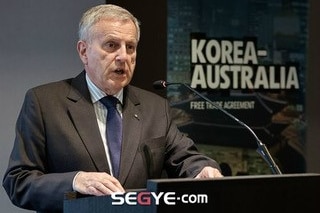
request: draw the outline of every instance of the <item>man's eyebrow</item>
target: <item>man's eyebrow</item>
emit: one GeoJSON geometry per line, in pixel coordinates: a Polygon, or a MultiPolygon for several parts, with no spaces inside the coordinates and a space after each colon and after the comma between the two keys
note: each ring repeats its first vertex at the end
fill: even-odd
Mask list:
{"type": "MultiPolygon", "coordinates": [[[[104,40],[109,40],[117,42],[121,41],[122,39],[117,36],[110,34],[104,34],[103,37],[104,40]]],[[[139,43],[138,42],[136,38],[134,37],[132,37],[125,41],[126,43],[135,44],[135,45],[139,43]]]]}
{"type": "Polygon", "coordinates": [[[115,36],[108,34],[107,34],[103,36],[104,38],[109,39],[115,40],[119,40],[120,39],[115,36]]]}

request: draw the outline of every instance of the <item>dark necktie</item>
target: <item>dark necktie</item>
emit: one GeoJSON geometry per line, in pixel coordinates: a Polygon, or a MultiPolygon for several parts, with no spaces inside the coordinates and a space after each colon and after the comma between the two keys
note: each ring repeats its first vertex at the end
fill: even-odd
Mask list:
{"type": "Polygon", "coordinates": [[[119,174],[120,158],[121,149],[122,133],[122,120],[117,108],[118,99],[113,96],[107,96],[99,100],[106,106],[107,110],[107,114],[106,132],[108,147],[113,171],[113,175],[117,178],[119,174]]]}

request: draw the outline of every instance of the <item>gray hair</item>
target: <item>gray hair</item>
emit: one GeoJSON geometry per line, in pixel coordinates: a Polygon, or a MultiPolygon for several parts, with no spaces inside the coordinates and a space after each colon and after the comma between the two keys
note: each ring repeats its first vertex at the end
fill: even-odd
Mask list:
{"type": "Polygon", "coordinates": [[[103,19],[114,19],[123,21],[127,20],[131,20],[134,24],[136,28],[137,32],[137,41],[139,41],[140,37],[140,24],[138,20],[127,10],[119,6],[114,5],[110,4],[102,4],[104,5],[99,5],[91,8],[84,13],[79,23],[79,28],[78,35],[80,40],[88,40],[90,37],[90,31],[91,27],[99,21],[103,19]]]}

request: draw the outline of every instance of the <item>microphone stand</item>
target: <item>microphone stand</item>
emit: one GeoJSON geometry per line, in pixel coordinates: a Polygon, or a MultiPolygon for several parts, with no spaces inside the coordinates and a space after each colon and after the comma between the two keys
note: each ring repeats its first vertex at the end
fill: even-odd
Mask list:
{"type": "Polygon", "coordinates": [[[173,84],[179,85],[183,85],[196,94],[200,97],[205,100],[224,113],[230,117],[241,125],[245,127],[252,135],[255,139],[258,147],[256,151],[259,153],[269,166],[273,174],[282,174],[280,170],[275,162],[272,157],[267,148],[257,136],[253,130],[246,124],[228,112],[205,96],[200,93],[196,90],[192,88],[192,87],[185,83],[168,83],[167,81],[166,85],[175,85],[173,84]]]}

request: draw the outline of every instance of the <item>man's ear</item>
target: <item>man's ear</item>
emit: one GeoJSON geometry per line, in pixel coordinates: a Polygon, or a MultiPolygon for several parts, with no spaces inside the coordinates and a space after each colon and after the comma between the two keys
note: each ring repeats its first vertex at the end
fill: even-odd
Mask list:
{"type": "Polygon", "coordinates": [[[80,58],[84,65],[88,64],[87,51],[87,43],[84,41],[81,40],[77,42],[77,50],[80,58]]]}

